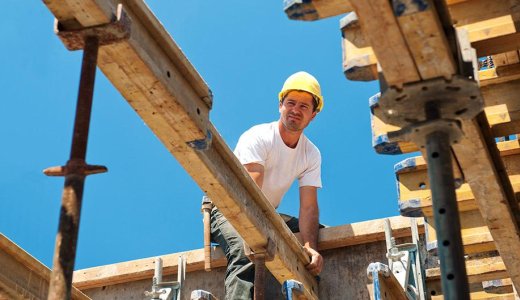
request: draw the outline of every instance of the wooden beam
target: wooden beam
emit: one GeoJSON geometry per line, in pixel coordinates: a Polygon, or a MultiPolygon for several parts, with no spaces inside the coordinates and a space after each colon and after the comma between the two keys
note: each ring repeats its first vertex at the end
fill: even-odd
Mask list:
{"type": "MultiPolygon", "coordinates": [[[[48,289],[51,270],[44,265],[2,234],[0,232],[0,299],[47,299],[48,289]]],[[[77,300],[88,300],[89,298],[73,286],[72,289],[72,299],[77,300]]]]}
{"type": "Polygon", "coordinates": [[[409,48],[418,71],[422,80],[426,80],[441,77],[449,79],[456,73],[457,69],[452,53],[437,13],[437,11],[431,0],[419,1],[402,1],[398,7],[394,7],[394,14],[396,15],[399,26],[409,48]]]}
{"type": "Polygon", "coordinates": [[[351,3],[355,10],[365,37],[369,42],[373,49],[378,61],[381,66],[386,82],[390,86],[402,87],[403,83],[414,82],[420,80],[420,76],[415,64],[411,53],[402,34],[389,2],[385,0],[351,0],[351,3]],[[380,29],[385,27],[385,31],[380,29]]]}
{"type": "MultiPolygon", "coordinates": [[[[482,300],[486,299],[491,300],[515,300],[515,296],[510,280],[509,283],[501,283],[507,281],[508,279],[498,279],[498,280],[479,282],[469,284],[470,292],[470,299],[477,299],[482,300]],[[497,288],[485,288],[484,285],[485,282],[494,282],[497,288]]],[[[440,280],[429,280],[427,287],[427,295],[431,295],[431,300],[442,300],[444,299],[440,280]]]]}
{"type": "MultiPolygon", "coordinates": [[[[461,233],[464,249],[464,253],[467,254],[481,253],[496,250],[494,243],[486,224],[478,210],[470,210],[468,211],[460,212],[459,217],[460,217],[461,233]]],[[[425,225],[426,227],[425,231],[427,250],[436,253],[438,247],[438,243],[434,220],[433,216],[427,216],[425,225]]]]}
{"type": "Polygon", "coordinates": [[[489,229],[514,285],[518,289],[520,285],[520,238],[519,221],[520,217],[518,205],[512,187],[490,131],[485,115],[481,113],[475,120],[463,121],[462,125],[466,138],[462,139],[459,143],[452,146],[454,152],[474,195],[480,211],[489,229]]]}
{"type": "MultiPolygon", "coordinates": [[[[98,66],[160,140],[213,201],[254,251],[262,251],[270,240],[277,246],[274,259],[266,264],[271,273],[281,282],[292,277],[305,285],[305,296],[309,299],[317,299],[317,284],[315,278],[304,268],[310,261],[296,238],[289,230],[210,122],[208,118],[211,94],[208,88],[181,51],[143,1],[126,1],[124,9],[132,20],[130,40],[102,47],[99,53],[98,66]]],[[[108,22],[118,2],[114,0],[88,0],[79,2],[67,0],[45,0],[45,4],[64,24],[75,19],[81,26],[90,26],[108,22]]]]}
{"type": "MultiPolygon", "coordinates": [[[[497,279],[507,278],[507,273],[506,268],[502,260],[498,255],[494,257],[488,257],[476,259],[473,259],[466,261],[466,267],[468,278],[469,283],[480,283],[486,281],[497,279]]],[[[430,281],[434,281],[439,280],[441,275],[439,268],[426,269],[426,281],[428,286],[430,281]]]]}
{"type": "MultiPolygon", "coordinates": [[[[74,285],[83,290],[121,283],[146,279],[153,277],[155,256],[126,262],[118,263],[75,271],[73,279],[74,285]]],[[[384,225],[384,219],[373,220],[333,227],[324,228],[320,230],[318,247],[320,251],[336,249],[351,246],[365,244],[385,240],[384,225]]],[[[163,274],[168,275],[177,274],[178,257],[183,254],[186,258],[187,264],[187,272],[204,271],[204,254],[203,249],[199,249],[191,251],[164,255],[160,256],[163,260],[163,274]]],[[[389,218],[391,224],[393,237],[397,238],[410,237],[411,235],[410,222],[409,218],[398,216],[389,218]]],[[[213,268],[217,268],[226,266],[226,259],[223,253],[219,247],[213,247],[211,254],[213,268]]],[[[419,233],[424,233],[423,220],[418,219],[419,233]]]]}
{"type": "Polygon", "coordinates": [[[472,0],[453,4],[448,6],[450,15],[453,23],[457,27],[474,23],[506,16],[512,16],[513,19],[518,20],[519,12],[520,14],[519,0],[503,0],[499,1],[491,0],[472,0]]]}

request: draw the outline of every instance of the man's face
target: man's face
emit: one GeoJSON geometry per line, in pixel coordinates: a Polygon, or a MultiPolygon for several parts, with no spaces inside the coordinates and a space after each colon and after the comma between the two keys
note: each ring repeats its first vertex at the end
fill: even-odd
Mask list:
{"type": "Polygon", "coordinates": [[[284,127],[290,131],[302,131],[318,113],[313,108],[313,96],[309,93],[301,91],[290,91],[285,97],[283,101],[279,106],[280,118],[284,127]]]}

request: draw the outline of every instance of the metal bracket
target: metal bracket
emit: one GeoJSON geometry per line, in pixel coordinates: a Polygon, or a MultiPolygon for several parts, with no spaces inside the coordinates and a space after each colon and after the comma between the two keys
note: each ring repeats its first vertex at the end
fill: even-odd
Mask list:
{"type": "Polygon", "coordinates": [[[123,9],[122,4],[118,4],[116,14],[113,18],[112,22],[105,24],[88,27],[76,30],[66,30],[59,21],[55,18],[54,31],[65,45],[67,49],[71,51],[83,49],[85,46],[85,37],[94,36],[98,38],[100,46],[111,44],[126,40],[130,37],[131,20],[130,19],[123,9]]]}
{"type": "Polygon", "coordinates": [[[483,99],[477,82],[459,75],[455,75],[450,81],[443,78],[437,78],[425,81],[415,83],[405,84],[402,89],[391,87],[384,91],[379,102],[384,114],[383,118],[386,123],[402,127],[427,120],[425,108],[428,103],[436,103],[442,118],[455,120],[466,119],[471,119],[483,110],[483,99]]]}
{"type": "Polygon", "coordinates": [[[414,142],[419,148],[425,148],[428,135],[434,132],[441,131],[449,134],[450,144],[455,144],[459,142],[463,136],[463,133],[460,121],[447,119],[435,119],[414,123],[406,126],[400,130],[391,132],[388,132],[388,138],[390,142],[396,142],[401,141],[414,142]]]}
{"type": "Polygon", "coordinates": [[[304,294],[304,287],[302,283],[298,281],[294,280],[286,280],[283,284],[282,288],[282,292],[285,297],[286,300],[292,300],[294,295],[295,296],[300,296],[304,294]]]}

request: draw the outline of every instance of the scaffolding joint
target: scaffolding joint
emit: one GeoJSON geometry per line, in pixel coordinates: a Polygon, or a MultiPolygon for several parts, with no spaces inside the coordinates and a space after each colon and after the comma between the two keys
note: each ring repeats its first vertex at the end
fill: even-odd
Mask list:
{"type": "Polygon", "coordinates": [[[123,9],[122,4],[118,4],[116,13],[113,17],[111,22],[104,24],[81,28],[79,29],[67,30],[62,23],[55,19],[54,26],[54,31],[58,36],[68,50],[72,51],[84,49],[85,47],[85,40],[89,37],[96,37],[99,41],[99,46],[102,46],[120,42],[129,39],[131,32],[131,20],[123,9]]]}

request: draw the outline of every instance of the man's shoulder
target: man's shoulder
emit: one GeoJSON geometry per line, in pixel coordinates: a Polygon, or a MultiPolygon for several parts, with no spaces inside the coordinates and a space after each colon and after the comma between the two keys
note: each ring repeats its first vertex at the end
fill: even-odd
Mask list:
{"type": "Polygon", "coordinates": [[[303,135],[304,139],[305,146],[305,150],[308,154],[321,156],[321,154],[319,148],[305,135],[303,135]]]}

